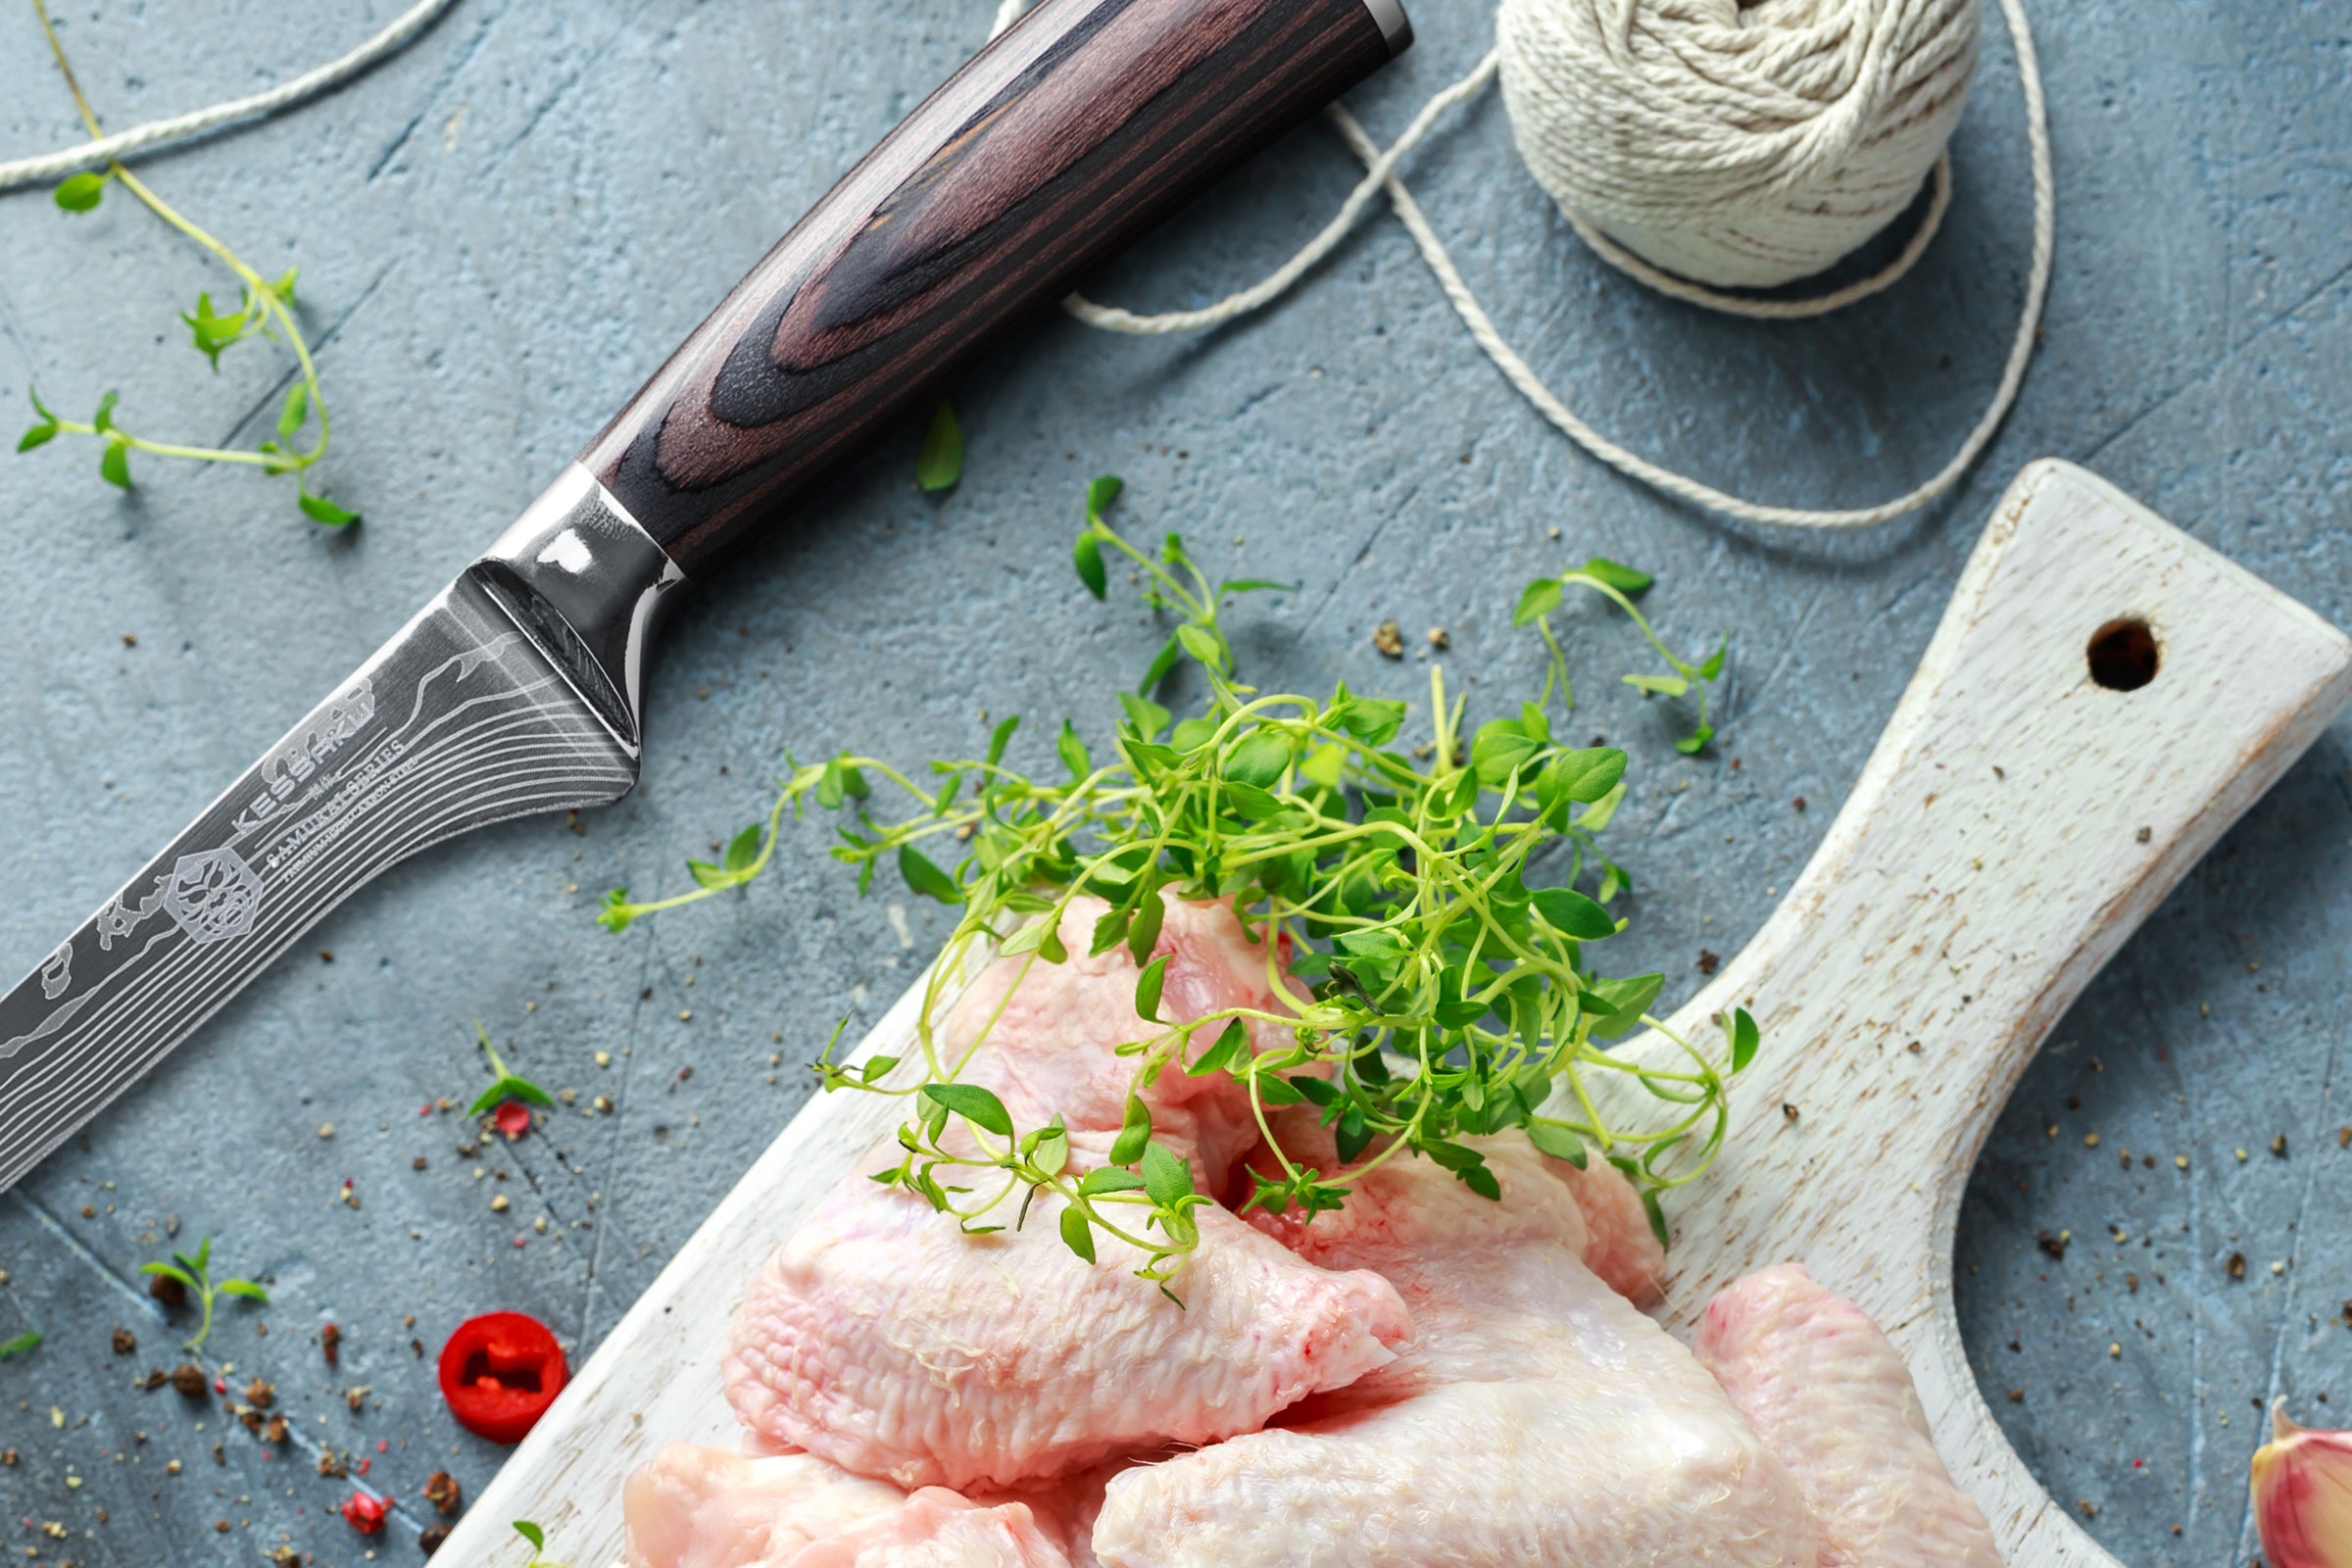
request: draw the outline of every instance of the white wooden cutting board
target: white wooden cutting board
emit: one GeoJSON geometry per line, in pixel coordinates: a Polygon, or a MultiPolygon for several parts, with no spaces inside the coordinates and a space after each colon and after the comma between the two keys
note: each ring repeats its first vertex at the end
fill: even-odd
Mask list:
{"type": "MultiPolygon", "coordinates": [[[[2189,867],[2352,697],[2352,644],[2316,616],[2080,468],[2048,461],[2022,471],[1988,523],[1918,672],[1819,852],[1765,928],[1671,1024],[1698,1040],[1720,1008],[1745,1004],[1761,1023],[1766,1049],[1738,1086],[1739,1125],[1707,1177],[1677,1195],[1665,1318],[1686,1331],[1717,1288],[1755,1266],[1793,1257],[1874,1314],[1909,1357],[1943,1456],[1986,1510],[2012,1568],[2096,1568],[2112,1560],[2033,1482],[1978,1396],[1952,1314],[1951,1250],[1962,1190],[1984,1136],[2036,1047],[2082,987],[2189,867]],[[2155,679],[2130,692],[2093,682],[2085,650],[2101,627],[2143,622],[2160,650],[2155,679]]],[[[620,1484],[628,1470],[672,1440],[735,1446],[739,1434],[720,1393],[718,1351],[745,1282],[829,1186],[900,1118],[897,1102],[844,1093],[811,1100],[616,1327],[436,1554],[439,1564],[520,1563],[511,1519],[539,1521],[559,1561],[595,1568],[621,1558],[620,1484]]],[[[908,1055],[920,984],[877,1024],[859,1052],[908,1055]]]]}

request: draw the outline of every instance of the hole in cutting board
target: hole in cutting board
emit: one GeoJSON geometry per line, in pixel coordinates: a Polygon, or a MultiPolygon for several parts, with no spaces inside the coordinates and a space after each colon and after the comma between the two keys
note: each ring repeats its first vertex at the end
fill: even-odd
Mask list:
{"type": "Polygon", "coordinates": [[[2093,635],[2086,649],[2090,676],[2096,685],[2115,691],[2134,691],[2151,683],[2160,666],[2160,647],[2147,623],[2134,618],[2113,620],[2100,627],[2093,635]]]}

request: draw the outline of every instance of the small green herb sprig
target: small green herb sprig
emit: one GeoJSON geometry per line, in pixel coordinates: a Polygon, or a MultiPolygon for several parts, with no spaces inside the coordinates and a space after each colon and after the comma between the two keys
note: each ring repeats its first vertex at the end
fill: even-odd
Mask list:
{"type": "MultiPolygon", "coordinates": [[[[1667,1233],[1660,1196],[1703,1171],[1728,1129],[1728,1079],[1753,1059],[1758,1031],[1744,1010],[1727,1014],[1715,1054],[1674,1035],[1647,1013],[1663,976],[1603,977],[1586,952],[1622,929],[1604,906],[1627,881],[1593,842],[1626,796],[1624,752],[1561,744],[1547,710],[1569,700],[1563,666],[1538,702],[1463,735],[1463,702],[1447,700],[1441,667],[1431,669],[1432,744],[1409,757],[1396,746],[1407,708],[1338,686],[1327,701],[1243,685],[1218,612],[1230,597],[1282,584],[1211,580],[1173,534],[1147,554],[1105,521],[1121,486],[1107,476],[1092,484],[1072,562],[1090,593],[1106,594],[1111,559],[1122,557],[1175,624],[1101,760],[1066,721],[1054,744],[1059,776],[1022,774],[1004,761],[1019,719],[998,724],[982,757],[934,761],[926,784],[860,754],[793,767],[767,818],[737,833],[719,865],[693,861],[694,890],[643,905],[614,888],[599,917],[608,930],[751,881],[767,865],[784,812],[807,806],[850,814],[832,855],[858,869],[861,891],[889,859],[911,890],[961,911],[918,1013],[919,1072],[891,1057],[836,1062],[841,1028],[814,1064],[824,1086],[907,1097],[902,1162],[873,1179],[916,1193],[977,1234],[1023,1224],[1040,1192],[1056,1195],[1062,1240],[1091,1262],[1104,1234],[1143,1253],[1137,1272],[1166,1288],[1199,1239],[1190,1164],[1156,1140],[1144,1095],[1163,1073],[1229,1074],[1245,1087],[1279,1169],[1256,1173],[1248,1207],[1313,1213],[1339,1206],[1348,1188],[1282,1148],[1266,1112],[1310,1103],[1353,1172],[1393,1158],[1426,1156],[1489,1199],[1500,1184],[1466,1138],[1521,1126],[1539,1149],[1583,1167],[1594,1150],[1636,1183],[1661,1241],[1667,1233]],[[1136,1063],[1123,1127],[1103,1167],[1076,1172],[1061,1118],[1022,1130],[997,1095],[959,1079],[988,1032],[951,1052],[936,1033],[955,977],[987,943],[1022,966],[1067,961],[1060,919],[1082,893],[1107,902],[1088,940],[1093,954],[1126,946],[1140,967],[1133,1004],[1148,1032],[1117,1049],[1136,1063]],[[1154,956],[1167,893],[1227,900],[1262,947],[1272,1006],[1223,1008],[1181,1022],[1159,1014],[1167,957],[1154,956]],[[1204,710],[1180,720],[1152,695],[1187,661],[1207,683],[1204,710]],[[1643,1024],[1681,1048],[1672,1065],[1642,1065],[1602,1048],[1643,1024]],[[1660,1109],[1634,1123],[1604,1114],[1601,1079],[1630,1080],[1660,1109]],[[871,778],[885,781],[915,808],[889,824],[873,815],[871,778]],[[953,871],[924,850],[961,844],[953,871]]],[[[1568,584],[1592,584],[1630,612],[1631,571],[1609,579],[1591,567],[1556,578],[1530,616],[1559,660],[1545,615],[1568,584]]]]}
{"type": "Polygon", "coordinates": [[[266,1304],[270,1299],[265,1287],[248,1279],[230,1278],[215,1282],[209,1276],[211,1239],[207,1236],[193,1256],[175,1251],[170,1262],[149,1262],[141,1265],[139,1273],[173,1279],[197,1297],[201,1307],[201,1319],[196,1333],[183,1343],[183,1348],[191,1351],[199,1348],[208,1337],[212,1325],[217,1295],[227,1295],[266,1304]]]}
{"type": "Polygon", "coordinates": [[[557,1102],[542,1087],[514,1073],[503,1060],[478,1018],[474,1023],[478,1044],[494,1075],[494,1081],[470,1105],[467,1115],[477,1117],[489,1112],[511,1100],[544,1107],[553,1107],[557,1102]]]}
{"type": "MultiPolygon", "coordinates": [[[[241,293],[235,310],[218,312],[209,291],[199,293],[193,311],[180,313],[193,346],[218,369],[220,353],[252,337],[281,342],[295,357],[298,374],[280,402],[274,435],[249,450],[157,441],[131,432],[116,419],[119,393],[105,393],[87,421],[68,418],[45,405],[35,388],[27,392],[37,418],[21,436],[16,451],[24,454],[65,435],[98,440],[101,478],[124,491],[133,487],[129,454],[258,466],[268,473],[295,476],[297,508],[317,524],[338,527],[356,520],[359,514],[311,490],[308,474],[326,453],[330,435],[329,416],[312,354],[295,313],[295,269],[270,279],[161,198],[118,160],[110,160],[103,172],[76,172],[55,187],[55,205],[69,214],[97,210],[109,185],[118,183],[168,224],[210,253],[237,278],[241,293]]],[[[57,66],[92,140],[103,136],[102,126],[78,83],[43,0],[32,0],[57,66]]]]}
{"type": "Polygon", "coordinates": [[[0,1344],[0,1361],[28,1353],[43,1342],[44,1336],[36,1331],[25,1331],[0,1344]]]}
{"type": "Polygon", "coordinates": [[[1580,567],[1552,577],[1535,579],[1526,586],[1512,614],[1513,626],[1534,625],[1550,655],[1544,699],[1547,702],[1556,691],[1563,705],[1574,706],[1565,657],[1548,620],[1569,588],[1581,586],[1594,591],[1625,612],[1668,666],[1668,674],[1627,673],[1621,680],[1649,696],[1683,697],[1697,689],[1698,707],[1694,730],[1675,742],[1677,750],[1689,756],[1700,752],[1716,732],[1708,717],[1709,688],[1722,674],[1728,650],[1728,633],[1705,661],[1694,665],[1681,659],[1659,638],[1632,600],[1653,585],[1651,574],[1595,557],[1580,567]]]}

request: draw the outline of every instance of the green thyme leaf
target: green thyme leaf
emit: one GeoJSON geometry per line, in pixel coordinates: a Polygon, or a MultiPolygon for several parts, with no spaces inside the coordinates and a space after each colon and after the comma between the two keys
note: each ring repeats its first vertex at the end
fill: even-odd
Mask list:
{"type": "Polygon", "coordinates": [[[1600,557],[1589,559],[1581,569],[1586,574],[1630,596],[1640,594],[1651,586],[1654,581],[1653,575],[1600,557]]]}
{"type": "Polygon", "coordinates": [[[1274,787],[1290,765],[1294,753],[1291,738],[1278,731],[1259,730],[1236,746],[1229,755],[1222,769],[1222,776],[1228,780],[1265,789],[1274,787]]]}
{"type": "Polygon", "coordinates": [[[1732,1072],[1736,1074],[1744,1070],[1754,1057],[1759,1046],[1759,1032],[1755,1021],[1745,1008],[1735,1008],[1733,1018],[1730,1062],[1732,1072]]]}
{"type": "Polygon", "coordinates": [[[980,1086],[954,1082],[942,1083],[936,1082],[924,1085],[922,1093],[925,1098],[960,1116],[982,1130],[1007,1139],[1013,1135],[1013,1127],[1008,1112],[995,1094],[980,1086]]]}
{"type": "Polygon", "coordinates": [[[1128,1170],[1107,1166],[1091,1171],[1078,1185],[1079,1195],[1090,1198],[1143,1190],[1145,1184],[1143,1178],[1128,1170]]]}
{"type": "Polygon", "coordinates": [[[342,507],[326,498],[301,491],[298,495],[298,505],[303,514],[313,521],[324,526],[339,527],[359,519],[360,514],[342,507]]]}
{"type": "Polygon", "coordinates": [[[1148,1021],[1158,1021],[1157,1014],[1169,956],[1163,955],[1153,958],[1140,971],[1135,989],[1134,1004],[1138,1016],[1148,1021]]]}
{"type": "Polygon", "coordinates": [[[1001,762],[1011,738],[1020,723],[1020,717],[1016,714],[1004,719],[994,728],[986,754],[986,764],[992,768],[1001,762]]]}
{"type": "Polygon", "coordinates": [[[961,902],[962,895],[953,878],[909,844],[900,846],[899,867],[906,884],[916,894],[931,898],[943,904],[954,905],[961,902]]]}
{"type": "Polygon", "coordinates": [[[27,1353],[43,1342],[43,1337],[39,1332],[27,1331],[0,1343],[0,1361],[27,1353]]]}
{"type": "Polygon", "coordinates": [[[81,172],[69,176],[58,184],[53,193],[55,203],[60,209],[72,213],[89,212],[99,206],[110,174],[93,172],[81,172]]]}
{"type": "Polygon", "coordinates": [[[761,842],[761,828],[760,822],[754,822],[741,830],[728,842],[724,851],[723,865],[728,872],[739,874],[750,869],[758,858],[761,842]]]}
{"type": "Polygon", "coordinates": [[[1178,637],[1172,633],[1152,661],[1138,688],[1139,694],[1149,697],[1173,670],[1183,652],[1183,646],[1178,637]]]}
{"type": "Polygon", "coordinates": [[[1533,906],[1547,925],[1564,935],[1582,942],[1602,940],[1617,933],[1617,922],[1595,902],[1573,889],[1563,887],[1537,890],[1532,896],[1533,906]]]}
{"type": "Polygon", "coordinates": [[[1539,578],[1527,584],[1512,613],[1512,626],[1521,627],[1541,619],[1558,607],[1563,591],[1561,583],[1555,578],[1539,578]]]}
{"type": "Polygon", "coordinates": [[[1133,1165],[1142,1155],[1151,1136],[1152,1124],[1149,1109],[1140,1098],[1131,1093],[1126,1103],[1122,1130],[1114,1141],[1108,1156],[1110,1163],[1115,1166],[1133,1165]]]}
{"type": "Polygon", "coordinates": [[[1056,756],[1075,781],[1084,779],[1094,768],[1087,747],[1066,718],[1056,742],[1056,756]]]}
{"type": "Polygon", "coordinates": [[[1101,522],[1112,505],[1117,501],[1124,489],[1124,481],[1116,475],[1102,475],[1091,480],[1087,489],[1085,503],[1089,524],[1101,522]]]}
{"type": "Polygon", "coordinates": [[[937,408],[919,448],[916,468],[918,485],[926,492],[940,492],[955,487],[961,475],[964,459],[963,436],[952,406],[944,400],[937,408]]]}
{"type": "Polygon", "coordinates": [[[1098,601],[1105,598],[1107,587],[1107,577],[1099,543],[1095,535],[1090,531],[1078,534],[1073,549],[1075,569],[1082,582],[1098,601]]]}
{"type": "Polygon", "coordinates": [[[1190,1163],[1156,1142],[1147,1144],[1141,1155],[1142,1167],[1141,1172],[1147,1193],[1158,1207],[1173,1209],[1195,1194],[1190,1163]]]}
{"type": "Polygon", "coordinates": [[[1547,1155],[1565,1160],[1579,1170],[1587,1168],[1588,1156],[1584,1141],[1571,1129],[1552,1121],[1531,1120],[1525,1124],[1530,1141],[1538,1151],[1547,1155]]]}
{"type": "Polygon", "coordinates": [[[1090,1227],[1083,1212],[1075,1206],[1063,1208],[1058,1221],[1058,1227],[1061,1238],[1070,1250],[1091,1265],[1097,1262],[1097,1254],[1090,1227]]]}
{"type": "Polygon", "coordinates": [[[100,464],[101,476],[109,483],[126,491],[133,487],[128,467],[128,446],[125,440],[116,437],[106,441],[102,449],[100,464]]]}
{"type": "Polygon", "coordinates": [[[1145,962],[1155,947],[1164,919],[1165,904],[1155,889],[1147,884],[1127,934],[1127,944],[1131,955],[1139,964],[1145,962]]]}
{"type": "Polygon", "coordinates": [[[1249,1053],[1250,1039],[1247,1027],[1240,1018],[1230,1018],[1210,1048],[1186,1066],[1186,1072],[1192,1076],[1204,1076],[1219,1071],[1230,1071],[1235,1063],[1249,1053]]]}

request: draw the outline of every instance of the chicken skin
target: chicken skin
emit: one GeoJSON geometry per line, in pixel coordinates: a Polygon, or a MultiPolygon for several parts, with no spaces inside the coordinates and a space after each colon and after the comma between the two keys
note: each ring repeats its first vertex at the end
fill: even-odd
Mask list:
{"type": "Polygon", "coordinates": [[[629,1568],[768,1568],[790,1562],[815,1541],[901,1507],[906,1494],[889,1484],[854,1476],[812,1455],[798,1453],[755,1457],[727,1449],[673,1444],[630,1474],[623,1491],[629,1568]]]}
{"type": "Polygon", "coordinates": [[[1298,1241],[1302,1255],[1330,1269],[1371,1268],[1395,1283],[1412,1314],[1414,1335],[1391,1363],[1285,1417],[1286,1425],[1121,1474],[1110,1482],[1092,1543],[1105,1568],[1812,1568],[1817,1546],[1799,1485],[1687,1350],[1580,1260],[1592,1237],[1574,1192],[1520,1136],[1478,1141],[1503,1191],[1500,1203],[1481,1199],[1431,1162],[1403,1157],[1348,1181],[1353,1192],[1341,1212],[1317,1216],[1298,1241]]]}
{"type": "Polygon", "coordinates": [[[1013,1497],[969,1499],[946,1489],[925,1489],[908,1494],[886,1483],[856,1477],[810,1454],[756,1456],[675,1444],[632,1473],[624,1491],[628,1568],[1100,1568],[1085,1542],[1102,1494],[1103,1474],[1080,1477],[1049,1490],[1013,1497]]]}
{"type": "MultiPolygon", "coordinates": [[[[1375,1273],[1326,1271],[1214,1206],[1198,1210],[1200,1244],[1172,1283],[1184,1309],[1133,1273],[1145,1254],[1099,1233],[1099,1263],[1087,1266],[1058,1239],[1059,1199],[1038,1196],[1021,1227],[976,1237],[912,1194],[873,1183],[865,1173],[898,1160],[892,1144],[843,1180],[753,1281],[723,1360],[729,1398],[739,1418],[766,1443],[816,1452],[849,1470],[909,1487],[1006,1489],[1082,1470],[1120,1453],[1250,1433],[1303,1396],[1344,1386],[1389,1361],[1410,1324],[1395,1288],[1375,1273]]],[[[944,1034],[952,1051],[1003,1007],[961,1078],[995,1090],[1022,1129],[1062,1113],[1071,1129],[1073,1170],[1099,1163],[1122,1120],[1134,1063],[1114,1049],[1153,1031],[1131,1007],[1136,968],[1125,949],[1082,959],[1101,904],[1080,899],[1063,922],[1070,962],[1035,965],[1006,997],[1018,959],[1002,959],[954,1012],[944,1034]]],[[[1169,956],[1160,1013],[1194,1019],[1227,1006],[1268,1007],[1273,1001],[1264,947],[1250,942],[1227,906],[1168,902],[1157,951],[1169,956]]],[[[1255,1131],[1245,1094],[1229,1077],[1166,1071],[1148,1094],[1156,1139],[1194,1162],[1197,1182],[1216,1192],[1255,1131]]]]}
{"type": "Polygon", "coordinates": [[[1760,1270],[1721,1292],[1708,1306],[1692,1348],[1757,1432],[1796,1475],[1821,1536],[1820,1568],[1999,1568],[2000,1560],[1987,1523],[1979,1505],[1956,1486],[1935,1448],[1913,1380],[1891,1343],[1859,1307],[1817,1285],[1800,1265],[1787,1264],[1760,1270]]]}

